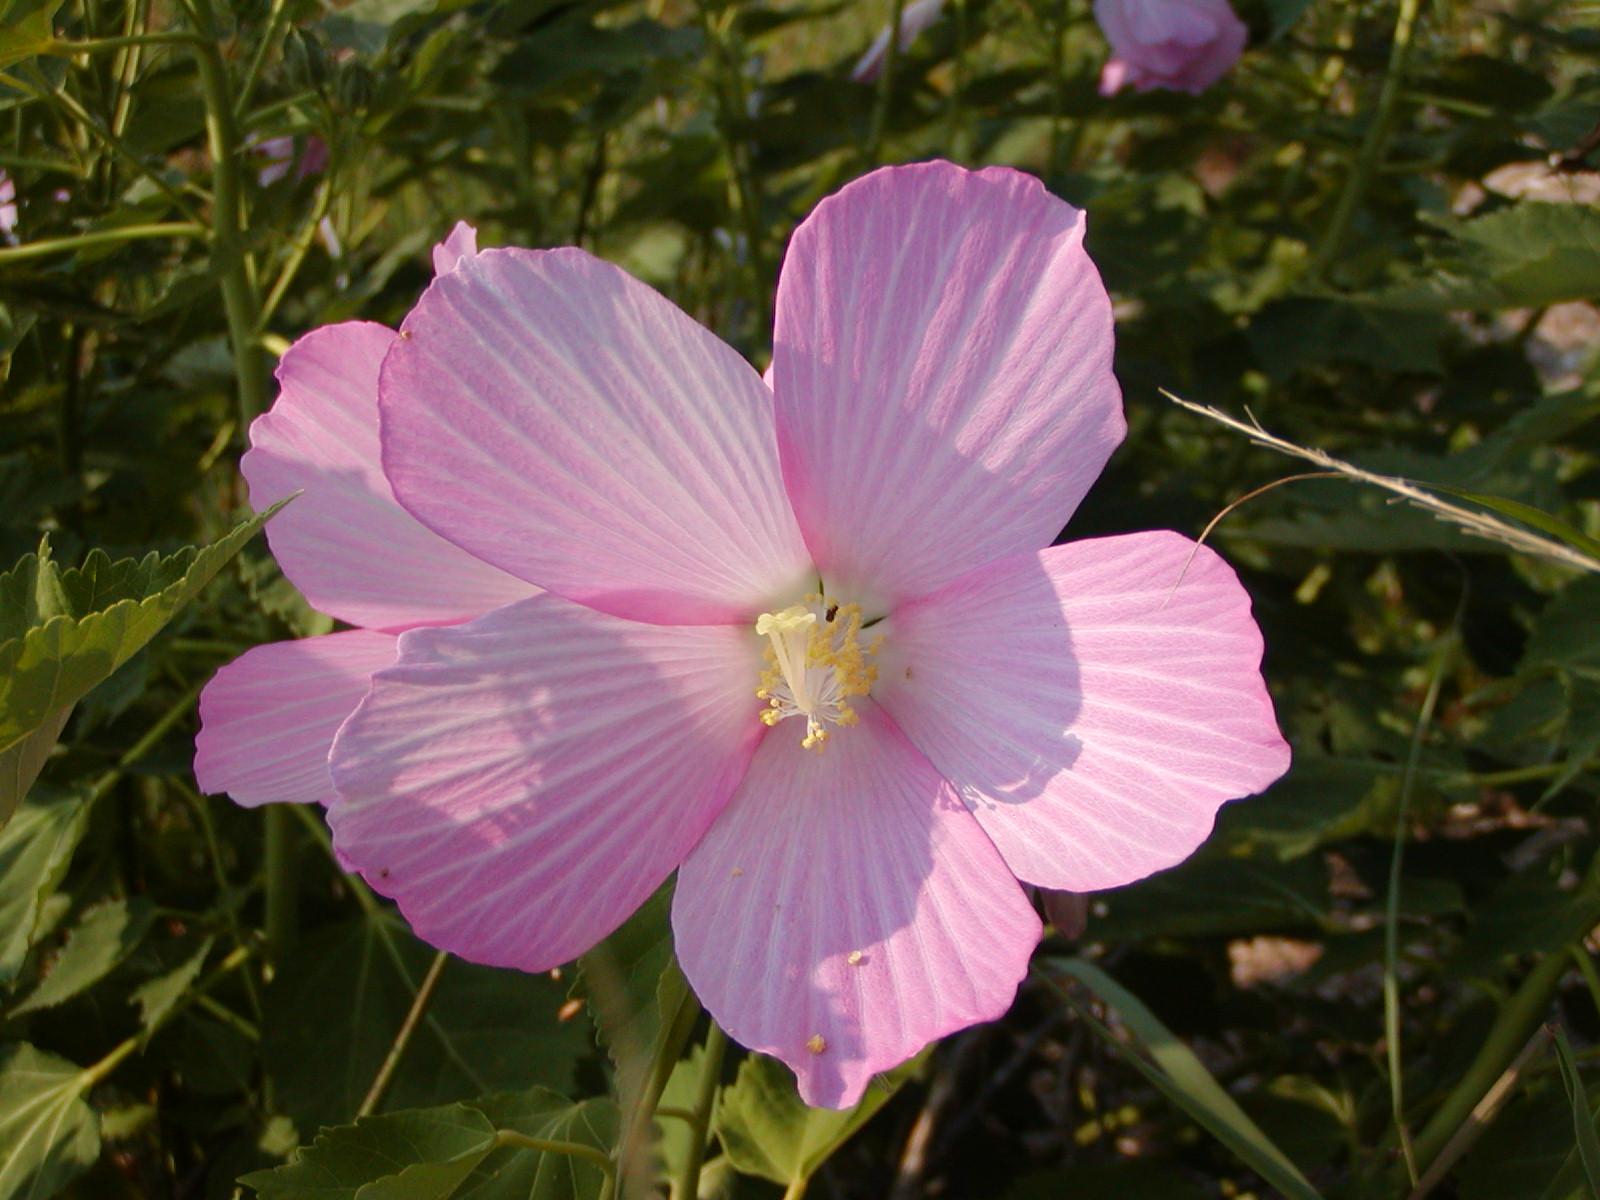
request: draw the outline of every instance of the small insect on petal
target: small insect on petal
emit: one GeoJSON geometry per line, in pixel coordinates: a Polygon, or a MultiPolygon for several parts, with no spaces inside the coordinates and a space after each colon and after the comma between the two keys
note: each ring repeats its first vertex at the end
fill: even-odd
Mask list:
{"type": "Polygon", "coordinates": [[[826,1050],[827,1044],[826,1039],[820,1034],[814,1034],[807,1040],[806,1045],[807,1050],[814,1055],[820,1055],[826,1050]]]}
{"type": "Polygon", "coordinates": [[[858,950],[852,950],[847,957],[847,963],[853,966],[860,965],[864,957],[862,951],[858,950]]]}

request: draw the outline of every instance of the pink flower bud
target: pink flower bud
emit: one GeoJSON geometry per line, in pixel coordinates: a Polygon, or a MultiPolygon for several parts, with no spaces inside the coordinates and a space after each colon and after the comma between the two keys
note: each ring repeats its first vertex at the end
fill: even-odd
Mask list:
{"type": "Polygon", "coordinates": [[[1225,0],[1095,0],[1094,14],[1113,50],[1113,57],[1105,64],[1100,81],[1101,95],[1111,95],[1130,83],[1139,93],[1162,87],[1197,95],[1216,82],[1239,60],[1249,33],[1225,0]]]}

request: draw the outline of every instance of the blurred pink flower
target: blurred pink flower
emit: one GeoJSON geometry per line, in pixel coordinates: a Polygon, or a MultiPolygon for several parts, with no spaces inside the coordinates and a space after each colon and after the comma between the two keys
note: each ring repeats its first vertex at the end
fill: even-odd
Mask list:
{"type": "Polygon", "coordinates": [[[1225,0],[1095,0],[1094,14],[1114,52],[1101,73],[1100,92],[1108,96],[1131,84],[1139,92],[1162,88],[1198,94],[1219,80],[1240,58],[1249,33],[1225,0]]]}
{"type": "Polygon", "coordinates": [[[646,285],[580,250],[491,250],[446,265],[395,335],[374,325],[335,326],[304,338],[283,361],[284,396],[255,430],[245,466],[256,505],[306,489],[268,528],[278,560],[314,603],[364,629],[251,651],[208,688],[201,743],[208,791],[251,775],[247,803],[274,798],[268,774],[296,761],[303,786],[275,798],[326,800],[337,850],[431,942],[478,962],[543,971],[594,946],[677,870],[672,917],[679,960],[695,992],[733,1039],[789,1063],[809,1104],[851,1105],[872,1077],[950,1031],[1006,1011],[1041,930],[1019,881],[1079,892],[1117,886],[1182,860],[1204,839],[1222,802],[1266,786],[1289,761],[1258,670],[1261,642],[1243,588],[1218,556],[1171,532],[1050,544],[1124,434],[1108,297],[1083,247],[1083,215],[1019,172],[931,163],[876,171],[823,202],[793,236],[780,279],[770,387],[739,355],[646,285]]]}
{"type": "Polygon", "coordinates": [[[293,168],[296,182],[325,171],[329,161],[329,150],[325,140],[315,135],[307,135],[296,167],[296,138],[288,135],[260,140],[250,147],[252,152],[266,160],[266,164],[258,170],[257,179],[259,186],[268,187],[286,177],[293,168]]]}
{"type": "MultiPolygon", "coordinates": [[[[903,51],[909,48],[920,34],[936,22],[942,14],[947,0],[915,0],[902,8],[898,49],[903,51]]],[[[871,83],[880,76],[892,33],[887,22],[852,69],[851,79],[859,83],[871,83]]]]}
{"type": "Polygon", "coordinates": [[[0,168],[0,237],[9,244],[16,244],[17,240],[16,232],[19,218],[19,210],[16,200],[16,186],[8,173],[0,168]]]}

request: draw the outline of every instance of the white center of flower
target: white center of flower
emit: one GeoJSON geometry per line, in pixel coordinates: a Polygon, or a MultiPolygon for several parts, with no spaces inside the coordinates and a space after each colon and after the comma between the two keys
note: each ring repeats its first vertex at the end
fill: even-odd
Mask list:
{"type": "Polygon", "coordinates": [[[861,612],[856,604],[838,604],[814,594],[777,613],[763,613],[756,622],[756,633],[769,639],[764,653],[768,666],[762,673],[756,696],[768,702],[760,717],[770,727],[789,717],[804,716],[807,725],[802,744],[806,749],[820,749],[827,739],[829,725],[852,726],[858,718],[848,699],[868,694],[877,670],[868,661],[877,651],[881,638],[864,648],[861,643],[861,612]]]}

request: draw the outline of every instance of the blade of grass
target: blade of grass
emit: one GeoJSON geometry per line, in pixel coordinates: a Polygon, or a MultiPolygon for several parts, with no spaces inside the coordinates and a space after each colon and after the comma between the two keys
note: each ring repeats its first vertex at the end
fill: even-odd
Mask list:
{"type": "Polygon", "coordinates": [[[1227,1147],[1275,1189],[1291,1200],[1321,1200],[1318,1192],[1291,1161],[1246,1114],[1193,1053],[1140,1000],[1095,965],[1083,959],[1051,959],[1042,964],[1041,979],[1073,1008],[1090,1029],[1182,1110],[1227,1147]],[[1136,1041],[1149,1053],[1152,1062],[1122,1040],[1047,972],[1059,972],[1081,982],[1116,1012],[1136,1041]]]}
{"type": "Polygon", "coordinates": [[[1564,1029],[1558,1026],[1553,1031],[1557,1059],[1563,1082],[1572,1110],[1576,1146],[1590,1200],[1600,1200],[1600,1139],[1596,1133],[1589,1100],[1568,1039],[1564,1029]]]}
{"type": "Polygon", "coordinates": [[[1409,1130],[1405,1120],[1398,967],[1399,955],[1399,915],[1406,832],[1422,747],[1433,718],[1465,602],[1464,594],[1451,627],[1437,648],[1427,690],[1412,733],[1396,814],[1385,914],[1383,980],[1384,1024],[1392,1119],[1412,1188],[1419,1183],[1419,1170],[1409,1130]]]}

